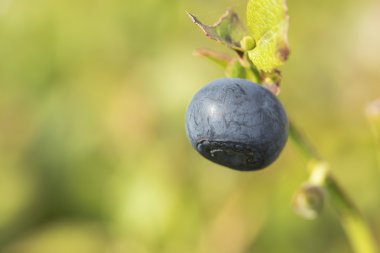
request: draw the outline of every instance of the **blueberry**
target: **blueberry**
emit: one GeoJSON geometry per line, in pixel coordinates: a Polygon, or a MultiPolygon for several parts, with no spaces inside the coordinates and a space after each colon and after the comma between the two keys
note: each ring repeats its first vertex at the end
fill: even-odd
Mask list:
{"type": "Polygon", "coordinates": [[[244,79],[234,78],[222,78],[209,83],[196,93],[189,105],[186,114],[186,129],[187,135],[193,147],[204,157],[218,164],[234,169],[244,171],[258,170],[266,167],[276,160],[285,145],[288,135],[288,121],[285,111],[277,98],[269,91],[261,86],[244,79]]]}

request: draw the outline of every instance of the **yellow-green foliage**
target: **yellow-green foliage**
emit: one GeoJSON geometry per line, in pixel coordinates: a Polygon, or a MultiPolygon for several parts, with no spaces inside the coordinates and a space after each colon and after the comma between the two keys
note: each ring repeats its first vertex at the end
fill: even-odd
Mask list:
{"type": "Polygon", "coordinates": [[[258,69],[269,72],[275,68],[281,66],[287,58],[289,53],[288,42],[288,20],[287,7],[284,0],[249,0],[247,7],[247,22],[254,39],[256,42],[256,46],[253,50],[249,51],[249,57],[258,69]]]}

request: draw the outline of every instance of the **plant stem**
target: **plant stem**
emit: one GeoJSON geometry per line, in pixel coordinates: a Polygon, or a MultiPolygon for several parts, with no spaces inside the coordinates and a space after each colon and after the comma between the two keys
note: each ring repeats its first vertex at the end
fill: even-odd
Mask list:
{"type": "Polygon", "coordinates": [[[326,179],[325,184],[329,197],[330,203],[337,212],[340,219],[340,221],[355,252],[360,253],[374,253],[378,252],[377,246],[369,227],[364,218],[360,212],[351,200],[338,184],[333,176],[329,175],[326,179]]]}
{"type": "Polygon", "coordinates": [[[301,153],[303,154],[306,159],[310,160],[321,161],[320,155],[318,154],[314,148],[306,139],[302,134],[292,122],[293,121],[289,120],[289,136],[293,141],[296,145],[301,153]]]}
{"type": "MultiPolygon", "coordinates": [[[[352,247],[356,253],[378,253],[378,249],[375,240],[367,223],[357,207],[339,185],[329,171],[328,171],[324,179],[324,183],[323,185],[326,190],[330,204],[336,211],[339,217],[342,226],[349,240],[352,247]]],[[[324,162],[322,158],[317,154],[315,150],[294,125],[293,123],[289,123],[289,131],[290,137],[299,149],[307,159],[313,161],[324,162]]],[[[311,169],[310,173],[312,178],[313,173],[318,173],[317,166],[313,166],[317,169],[311,169]]]]}

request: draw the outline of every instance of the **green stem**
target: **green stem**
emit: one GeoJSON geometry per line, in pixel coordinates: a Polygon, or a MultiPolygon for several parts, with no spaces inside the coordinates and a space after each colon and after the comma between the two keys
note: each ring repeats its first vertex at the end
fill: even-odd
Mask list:
{"type": "Polygon", "coordinates": [[[245,53],[240,57],[240,61],[245,68],[247,72],[247,79],[253,82],[257,83],[261,83],[261,75],[259,71],[254,64],[250,61],[248,57],[247,52],[243,52],[245,53]]]}
{"type": "Polygon", "coordinates": [[[329,194],[329,198],[330,202],[333,207],[337,212],[340,219],[342,225],[353,248],[355,252],[360,253],[374,253],[378,252],[377,246],[369,227],[364,218],[360,212],[351,200],[338,184],[334,178],[330,174],[326,179],[325,186],[329,194]]]}
{"type": "MultiPolygon", "coordinates": [[[[339,217],[342,226],[349,240],[352,247],[356,253],[377,253],[378,249],[375,240],[367,223],[357,207],[339,185],[329,171],[328,171],[325,177],[323,186],[328,194],[328,199],[331,205],[336,211],[339,217]]],[[[290,122],[289,131],[290,137],[307,159],[322,162],[323,161],[309,142],[305,139],[297,128],[290,122]]],[[[317,170],[311,170],[311,177],[313,176],[313,172],[317,172],[317,170]]]]}
{"type": "Polygon", "coordinates": [[[293,121],[289,120],[289,136],[293,141],[296,145],[301,153],[303,154],[306,159],[310,160],[314,160],[318,161],[322,160],[319,155],[313,147],[305,138],[302,134],[292,122],[293,121]]]}

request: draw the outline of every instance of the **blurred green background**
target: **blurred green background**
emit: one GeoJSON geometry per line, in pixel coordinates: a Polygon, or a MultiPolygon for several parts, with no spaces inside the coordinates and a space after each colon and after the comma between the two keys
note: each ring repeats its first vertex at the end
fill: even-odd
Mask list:
{"type": "MultiPolygon", "coordinates": [[[[194,48],[205,47],[225,51],[221,45],[207,39],[185,14],[186,9],[207,23],[212,23],[229,7],[233,7],[244,20],[246,1],[156,0],[75,0],[0,0],[0,252],[9,253],[86,253],[163,252],[167,253],[330,252],[352,252],[335,214],[328,206],[317,221],[306,221],[295,215],[290,206],[292,195],[307,178],[306,163],[290,141],[276,163],[263,171],[242,173],[220,167],[205,160],[194,151],[186,138],[184,127],[184,114],[192,95],[206,83],[223,75],[223,71],[209,61],[191,56],[194,48]]],[[[373,139],[364,111],[366,104],[380,95],[380,2],[375,0],[331,0],[312,1],[288,0],[290,15],[290,33],[291,57],[283,69],[284,78],[280,97],[289,115],[311,140],[320,152],[331,164],[333,172],[364,213],[379,242],[380,240],[380,171],[377,167],[373,139]]]]}

